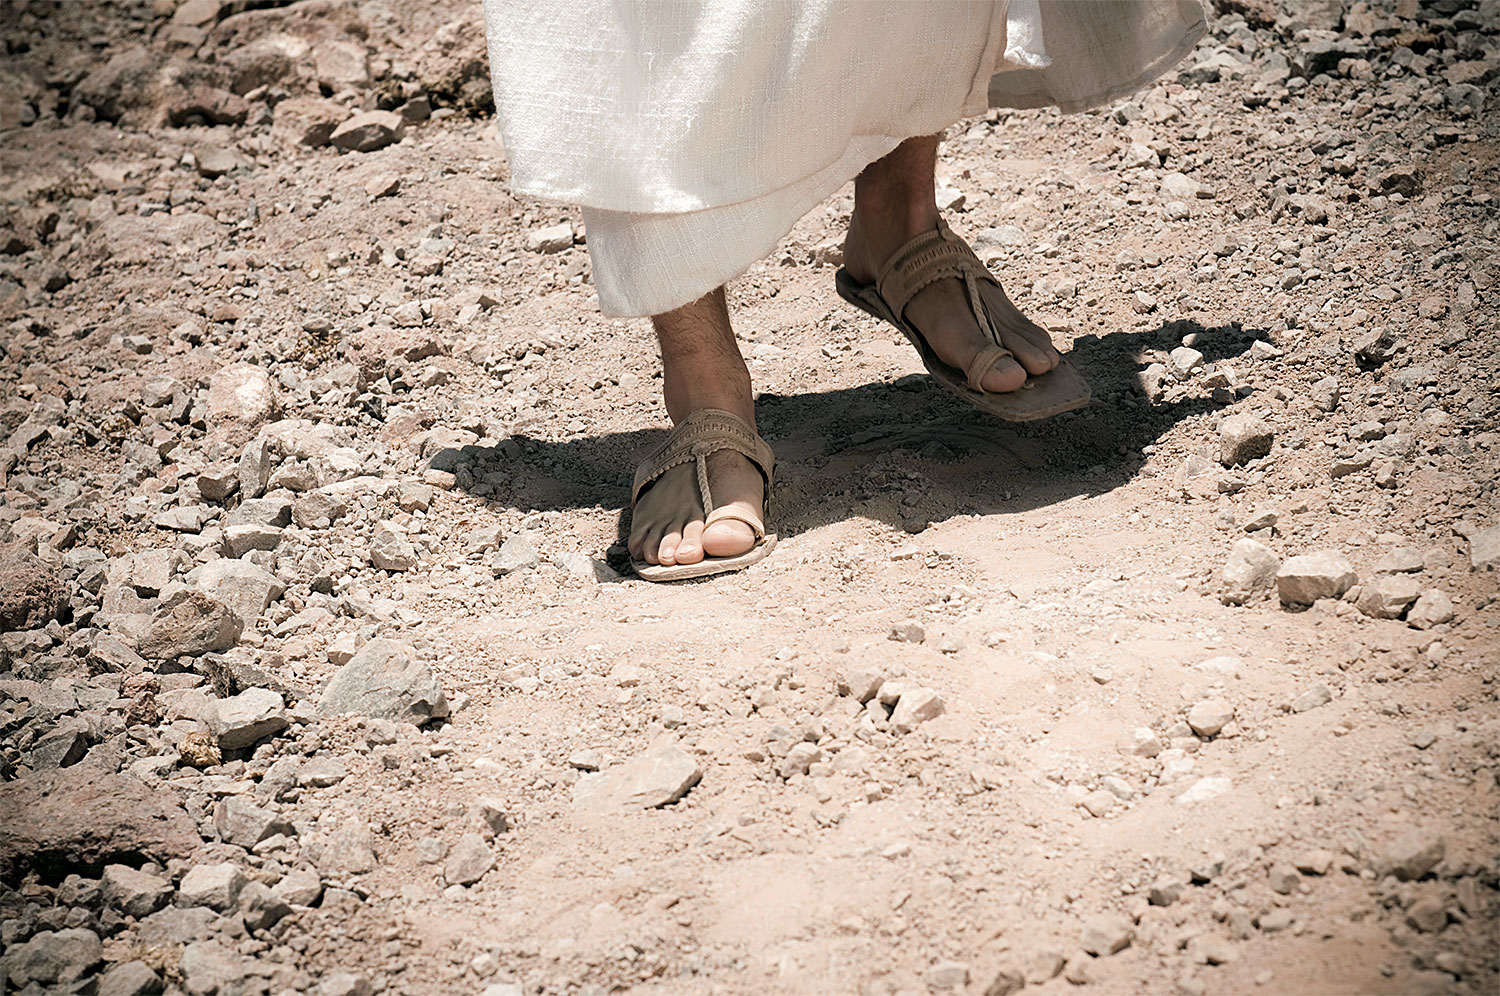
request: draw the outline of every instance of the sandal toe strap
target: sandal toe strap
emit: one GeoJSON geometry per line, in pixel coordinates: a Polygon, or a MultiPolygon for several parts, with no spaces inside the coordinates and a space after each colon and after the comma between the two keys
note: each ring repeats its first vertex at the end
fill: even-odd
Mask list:
{"type": "MultiPolygon", "coordinates": [[[[711,454],[727,449],[740,453],[759,470],[764,480],[767,504],[769,499],[774,467],[774,454],[749,423],[729,412],[716,409],[700,409],[691,413],[674,428],[662,445],[645,459],[636,470],[632,491],[632,505],[638,501],[642,492],[667,471],[690,462],[695,464],[696,478],[705,511],[711,521],[715,510],[706,461],[711,454]]],[[[731,511],[726,509],[722,518],[732,517],[731,511]]],[[[754,529],[757,524],[745,519],[754,529]]]]}
{"type": "Polygon", "coordinates": [[[991,344],[980,349],[968,366],[965,371],[968,387],[977,392],[983,392],[982,379],[988,373],[1001,361],[1014,355],[1010,350],[1002,346],[991,344]]]}

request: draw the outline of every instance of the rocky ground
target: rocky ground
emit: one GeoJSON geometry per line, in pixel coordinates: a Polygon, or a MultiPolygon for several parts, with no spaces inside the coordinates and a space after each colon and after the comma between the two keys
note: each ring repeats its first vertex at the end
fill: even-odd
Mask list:
{"type": "Polygon", "coordinates": [[[474,3],[65,3],[5,2],[0,80],[0,541],[0,989],[25,993],[434,994],[1101,992],[1489,993],[1497,990],[1500,565],[1500,340],[1496,336],[1500,2],[1222,3],[1198,52],[1153,88],[1094,114],[999,113],[952,128],[939,169],[948,216],[1095,385],[1088,410],[1022,428],[981,417],[933,386],[904,342],[832,294],[849,190],[814,211],[730,292],[778,467],[775,555],[746,573],[667,587],[632,580],[620,543],[630,468],[666,427],[648,324],[599,317],[577,213],[508,196],[474,3]]]}

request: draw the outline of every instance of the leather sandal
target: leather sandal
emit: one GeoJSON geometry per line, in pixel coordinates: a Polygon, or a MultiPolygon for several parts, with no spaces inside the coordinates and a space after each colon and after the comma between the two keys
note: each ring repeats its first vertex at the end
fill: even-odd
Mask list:
{"type": "Polygon", "coordinates": [[[1014,354],[1002,344],[999,331],[979,290],[982,283],[1000,284],[969,247],[940,219],[935,229],[916,236],[897,249],[884,264],[874,284],[860,284],[842,267],[836,273],[836,287],[841,297],[862,310],[897,327],[916,348],[929,374],[944,388],[983,411],[1011,421],[1030,421],[1085,407],[1090,399],[1090,388],[1065,356],[1052,371],[1031,376],[1015,391],[999,393],[981,390],[982,379],[998,362],[1014,354]],[[921,332],[905,319],[904,310],[911,299],[929,284],[953,277],[964,283],[970,308],[989,341],[963,371],[946,363],[937,356],[921,332]]]}
{"type": "Polygon", "coordinates": [[[763,559],[776,545],[777,535],[767,533],[763,519],[731,507],[715,507],[708,474],[707,457],[718,451],[733,450],[748,459],[760,472],[764,480],[763,507],[769,517],[774,456],[770,448],[748,423],[729,412],[716,409],[701,409],[690,413],[636,469],[632,494],[632,510],[646,490],[667,471],[687,463],[695,463],[697,484],[705,516],[705,527],[726,520],[740,521],[749,526],[756,537],[756,544],[743,554],[727,557],[707,557],[694,564],[655,565],[632,558],[632,566],[638,576],[647,581],[660,582],[700,577],[743,569],[763,559]]]}

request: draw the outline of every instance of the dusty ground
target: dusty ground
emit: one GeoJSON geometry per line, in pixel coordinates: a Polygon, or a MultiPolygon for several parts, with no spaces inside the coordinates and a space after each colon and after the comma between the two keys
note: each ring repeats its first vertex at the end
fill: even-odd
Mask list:
{"type": "Polygon", "coordinates": [[[461,994],[1066,992],[1484,993],[1497,991],[1498,458],[1496,3],[1228,4],[1181,70],[1123,104],[1079,116],[1001,112],[952,128],[939,168],[951,220],[1092,381],[1088,410],[1019,429],[977,414],[932,385],[904,341],[832,293],[850,191],[814,210],[730,291],[765,436],[778,453],[774,555],[746,573],[663,587],[632,579],[621,547],[630,468],[666,427],[649,325],[600,317],[576,211],[512,199],[486,94],[477,13],[470,4],[306,3],[265,9],[165,0],[150,5],[6,3],[0,87],[1,257],[2,537],[11,547],[0,685],[3,974],[17,991],[461,994]],[[325,682],[372,639],[394,639],[441,684],[450,714],[417,728],[408,705],[343,716],[325,682]],[[191,838],[125,839],[124,801],[92,805],[103,828],[56,843],[26,839],[44,778],[55,801],[112,772],[143,783],[191,838]],[[162,646],[178,589],[207,590],[191,569],[238,554],[281,588],[210,636],[162,646]],[[1340,553],[1357,577],[1302,607],[1289,579],[1236,575],[1231,550],[1263,556],[1340,553]],[[642,804],[589,804],[650,750],[686,765],[642,804]],[[409,119],[361,153],[327,145],[329,127],[375,107],[409,119]],[[223,864],[242,878],[216,901],[187,876],[223,864]],[[224,718],[257,687],[275,694],[253,723],[224,718]],[[1236,415],[1254,415],[1262,447],[1235,454],[1236,415]],[[122,863],[162,884],[131,908],[122,863]],[[942,714],[905,724],[900,707],[932,692],[942,714]],[[251,837],[224,815],[228,799],[253,804],[251,837]]]}

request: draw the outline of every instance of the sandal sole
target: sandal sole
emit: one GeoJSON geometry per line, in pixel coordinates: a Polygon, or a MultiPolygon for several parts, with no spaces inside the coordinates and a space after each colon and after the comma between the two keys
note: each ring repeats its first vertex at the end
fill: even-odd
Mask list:
{"type": "Polygon", "coordinates": [[[768,534],[746,553],[730,557],[708,557],[697,563],[685,565],[655,565],[632,559],[631,565],[636,574],[643,580],[654,582],[664,582],[704,577],[742,570],[760,561],[775,548],[777,539],[776,534],[768,534]]]}

